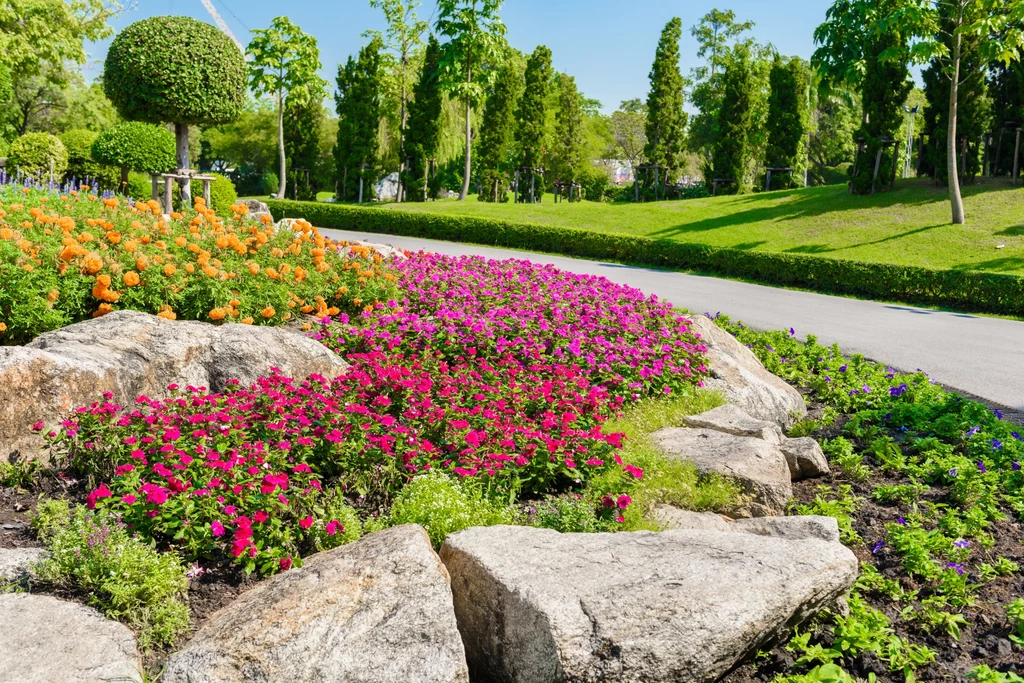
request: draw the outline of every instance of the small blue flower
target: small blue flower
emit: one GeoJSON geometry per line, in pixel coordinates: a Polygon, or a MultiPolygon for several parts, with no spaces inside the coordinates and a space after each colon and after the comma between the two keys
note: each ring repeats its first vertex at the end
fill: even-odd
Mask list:
{"type": "Polygon", "coordinates": [[[904,517],[900,516],[897,520],[897,523],[903,526],[904,526],[908,525],[904,517]]]}
{"type": "Polygon", "coordinates": [[[1022,467],[1019,461],[1014,461],[1011,466],[1012,470],[1017,471],[1021,471],[1022,467]]]}
{"type": "Polygon", "coordinates": [[[987,471],[985,464],[981,461],[979,461],[978,463],[977,461],[977,466],[978,470],[982,473],[986,473],[987,471]]]}
{"type": "Polygon", "coordinates": [[[952,543],[956,547],[960,549],[966,549],[970,547],[969,541],[962,539],[957,540],[952,543]]]}
{"type": "Polygon", "coordinates": [[[887,414],[883,416],[883,420],[886,421],[888,421],[892,419],[892,413],[887,413],[887,414]]]}
{"type": "Polygon", "coordinates": [[[795,332],[794,328],[791,327],[789,330],[789,333],[791,337],[795,336],[795,332]]]}
{"type": "Polygon", "coordinates": [[[1018,432],[1014,431],[1010,433],[1012,434],[1011,435],[1014,439],[1024,441],[1024,439],[1018,432]]]}
{"type": "Polygon", "coordinates": [[[870,393],[872,390],[870,386],[866,384],[862,386],[862,390],[865,394],[870,393]]]}
{"type": "Polygon", "coordinates": [[[841,366],[840,365],[839,372],[843,372],[845,373],[847,371],[848,365],[845,364],[841,366]]]}
{"type": "Polygon", "coordinates": [[[885,545],[884,541],[879,541],[873,546],[872,551],[873,554],[878,554],[878,553],[885,545]]]}
{"type": "Polygon", "coordinates": [[[1003,415],[1001,411],[997,409],[993,409],[993,413],[996,417],[998,421],[1003,419],[1003,415]]]}
{"type": "Polygon", "coordinates": [[[827,383],[831,383],[832,381],[832,379],[828,376],[827,375],[824,377],[824,381],[827,383]]]}
{"type": "Polygon", "coordinates": [[[899,397],[903,395],[903,394],[910,389],[906,383],[902,383],[899,387],[891,387],[889,391],[892,397],[899,397]]]}
{"type": "Polygon", "coordinates": [[[948,475],[953,478],[956,478],[958,475],[958,470],[957,468],[953,468],[948,471],[948,475]]]}
{"type": "Polygon", "coordinates": [[[856,389],[854,389],[849,391],[849,396],[852,396],[856,394],[860,393],[860,391],[856,389]]]}
{"type": "Polygon", "coordinates": [[[981,431],[979,426],[974,426],[970,428],[966,434],[966,437],[969,438],[981,431]]]}
{"type": "Polygon", "coordinates": [[[994,450],[998,450],[1002,448],[1003,444],[1003,442],[1002,442],[997,439],[992,439],[991,443],[993,451],[994,450]]]}
{"type": "Polygon", "coordinates": [[[774,352],[774,348],[771,346],[766,344],[766,350],[770,352],[774,352]]]}
{"type": "Polygon", "coordinates": [[[947,562],[946,567],[949,568],[954,569],[958,575],[964,575],[965,569],[963,565],[959,563],[953,562],[947,562]]]}

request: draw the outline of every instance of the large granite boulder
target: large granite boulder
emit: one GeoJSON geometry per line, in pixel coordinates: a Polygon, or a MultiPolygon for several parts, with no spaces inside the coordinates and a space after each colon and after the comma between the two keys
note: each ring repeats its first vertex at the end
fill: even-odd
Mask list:
{"type": "Polygon", "coordinates": [[[786,438],[780,446],[780,448],[787,460],[793,481],[824,475],[830,472],[829,464],[818,441],[810,437],[786,438]]]}
{"type": "Polygon", "coordinates": [[[788,427],[806,414],[806,405],[801,395],[783,380],[769,372],[749,349],[705,316],[694,316],[691,330],[699,335],[702,342],[708,346],[707,357],[711,377],[705,382],[708,387],[722,390],[730,403],[737,405],[752,417],[788,427]]]}
{"type": "Polygon", "coordinates": [[[737,481],[752,498],[747,508],[736,511],[751,516],[769,516],[783,513],[792,494],[791,475],[786,458],[777,446],[758,438],[738,436],[704,428],[670,428],[662,429],[651,435],[651,440],[667,457],[692,461],[701,473],[717,473],[737,481]]]}
{"type": "Polygon", "coordinates": [[[508,683],[534,683],[620,681],[711,683],[749,656],[845,593],[857,577],[858,563],[853,553],[842,545],[818,540],[794,540],[712,531],[681,531],[583,534],[561,534],[552,530],[508,526],[472,528],[449,536],[440,553],[451,575],[456,614],[474,680],[508,683]]]}
{"type": "Polygon", "coordinates": [[[837,520],[831,517],[808,515],[784,516],[738,519],[732,520],[713,513],[701,513],[680,509],[670,505],[657,505],[652,512],[652,518],[666,529],[707,530],[737,533],[749,533],[764,536],[794,539],[818,539],[830,542],[840,542],[840,535],[837,520]]]}
{"type": "Polygon", "coordinates": [[[416,525],[405,525],[368,535],[357,542],[309,557],[302,568],[292,569],[257,585],[211,617],[186,646],[168,660],[162,683],[239,683],[251,681],[394,683],[469,682],[464,650],[456,625],[448,574],[433,550],[424,529],[416,525]]]}
{"type": "Polygon", "coordinates": [[[313,339],[279,328],[235,324],[215,325],[193,321],[172,321],[140,312],[124,310],[43,334],[24,347],[0,347],[0,459],[17,450],[30,455],[42,446],[42,438],[31,429],[38,420],[51,429],[76,407],[93,403],[106,391],[113,395],[112,401],[126,406],[140,395],[165,396],[169,384],[222,390],[229,379],[236,379],[246,386],[276,367],[286,376],[303,379],[314,373],[331,379],[343,373],[349,366],[337,355],[313,339]]]}
{"type": "Polygon", "coordinates": [[[23,583],[31,577],[34,565],[46,558],[48,554],[46,550],[41,548],[0,548],[0,589],[6,584],[16,584],[23,583]]]}
{"type": "Polygon", "coordinates": [[[106,618],[93,608],[47,596],[24,593],[0,594],[0,680],[21,683],[92,683],[139,680],[142,668],[133,634],[127,627],[106,618]]]}

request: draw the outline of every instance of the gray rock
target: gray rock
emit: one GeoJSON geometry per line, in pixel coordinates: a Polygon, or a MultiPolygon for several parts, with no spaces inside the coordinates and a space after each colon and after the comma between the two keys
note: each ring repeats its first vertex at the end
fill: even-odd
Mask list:
{"type": "Polygon", "coordinates": [[[463,645],[457,630],[448,575],[431,546],[425,531],[417,525],[405,525],[368,535],[358,542],[311,556],[302,568],[289,570],[257,585],[211,617],[182,650],[169,659],[161,683],[219,683],[251,681],[394,683],[469,682],[463,645]]]}
{"type": "Polygon", "coordinates": [[[21,683],[95,683],[115,681],[138,681],[142,670],[134,637],[128,628],[103,616],[93,608],[47,596],[24,593],[0,594],[0,622],[2,626],[2,653],[0,657],[0,680],[21,683]]]}
{"type": "Polygon", "coordinates": [[[736,405],[732,404],[726,404],[700,414],[684,418],[684,423],[688,426],[698,428],[706,428],[735,435],[762,439],[774,445],[782,444],[785,437],[780,427],[775,423],[753,418],[736,405]]]}
{"type": "Polygon", "coordinates": [[[806,405],[800,393],[780,378],[767,371],[753,353],[726,331],[720,328],[705,316],[694,316],[692,329],[708,347],[707,356],[711,376],[706,385],[723,391],[730,403],[737,405],[752,417],[776,423],[785,429],[806,414],[806,405]]]}
{"type": "Polygon", "coordinates": [[[239,199],[236,204],[247,206],[248,210],[248,217],[258,217],[265,214],[270,215],[271,213],[267,204],[261,201],[254,199],[239,199]]]}
{"type": "Polygon", "coordinates": [[[793,481],[824,475],[830,472],[828,461],[819,444],[814,438],[808,437],[786,438],[779,447],[786,458],[793,481]]]}
{"type": "Polygon", "coordinates": [[[474,679],[510,683],[625,681],[711,683],[755,650],[771,642],[847,591],[857,576],[858,562],[849,548],[817,540],[792,540],[710,531],[681,531],[581,534],[560,534],[552,530],[519,527],[477,527],[448,536],[440,555],[451,573],[456,613],[474,679]]]}
{"type": "Polygon", "coordinates": [[[341,358],[316,341],[279,328],[233,324],[215,325],[194,321],[171,321],[141,312],[123,310],[43,334],[25,347],[0,347],[0,458],[17,449],[30,456],[43,446],[42,438],[30,429],[36,421],[43,421],[47,428],[53,428],[75,408],[101,399],[103,392],[110,392],[113,402],[128,406],[138,395],[166,396],[168,385],[206,387],[214,391],[222,390],[229,379],[236,379],[246,386],[276,367],[286,376],[302,380],[315,373],[331,380],[349,368],[341,358]]]}
{"type": "Polygon", "coordinates": [[[735,530],[759,535],[790,539],[817,539],[834,543],[840,543],[840,532],[835,518],[825,516],[801,515],[785,516],[735,520],[732,525],[735,530]]]}
{"type": "Polygon", "coordinates": [[[754,498],[745,512],[754,516],[765,516],[783,513],[792,494],[790,472],[785,457],[777,447],[761,439],[733,435],[708,429],[678,428],[665,428],[651,435],[651,441],[669,457],[690,460],[703,473],[717,473],[735,480],[754,498]]]}
{"type": "Polygon", "coordinates": [[[702,530],[752,534],[792,539],[818,539],[830,542],[839,542],[840,536],[837,522],[834,518],[822,516],[784,516],[753,518],[732,520],[713,513],[701,513],[679,509],[670,505],[657,505],[651,514],[652,518],[669,530],[702,530]]]}
{"type": "Polygon", "coordinates": [[[32,573],[32,567],[48,556],[47,550],[40,548],[0,548],[0,586],[6,583],[21,583],[27,580],[32,573]]]}

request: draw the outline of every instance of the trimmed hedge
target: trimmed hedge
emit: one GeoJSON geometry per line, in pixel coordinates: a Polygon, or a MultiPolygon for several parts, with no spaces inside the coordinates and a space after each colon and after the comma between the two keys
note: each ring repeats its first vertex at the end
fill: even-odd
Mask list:
{"type": "Polygon", "coordinates": [[[797,254],[748,251],[643,237],[461,216],[441,215],[324,203],[272,200],[267,203],[276,221],[285,217],[304,218],[317,227],[371,232],[530,250],[590,259],[611,260],[631,264],[712,273],[766,283],[883,300],[952,307],[962,310],[1024,316],[1024,277],[974,271],[945,270],[827,258],[797,254]]]}

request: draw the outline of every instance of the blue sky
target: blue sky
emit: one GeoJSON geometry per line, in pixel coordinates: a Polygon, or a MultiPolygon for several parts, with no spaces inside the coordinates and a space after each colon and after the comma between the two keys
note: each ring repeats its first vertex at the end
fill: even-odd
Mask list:
{"type": "MultiPolygon", "coordinates": [[[[761,42],[771,42],[782,54],[809,58],[814,49],[812,32],[823,20],[832,0],[673,0],[506,0],[502,12],[511,45],[527,53],[540,43],[552,49],[555,68],[574,76],[585,95],[599,100],[608,112],[615,110],[621,100],[647,95],[648,74],[661,30],[671,17],[680,16],[686,29],[681,46],[681,66],[684,74],[697,64],[696,46],[687,29],[711,8],[732,9],[740,20],[755,21],[754,36],[761,42]]],[[[325,78],[333,83],[337,65],[359,49],[364,39],[359,35],[368,28],[384,29],[382,14],[363,0],[211,0],[242,43],[248,43],[249,29],[267,26],[272,18],[284,13],[319,41],[325,78]]],[[[199,0],[137,0],[136,8],[114,21],[115,30],[145,17],[172,14],[184,14],[213,23],[199,0]]],[[[106,42],[91,46],[87,74],[90,78],[101,72],[106,42]]],[[[419,16],[426,18],[434,14],[435,0],[423,0],[419,16]]]]}

